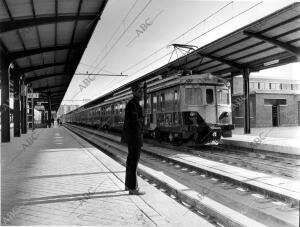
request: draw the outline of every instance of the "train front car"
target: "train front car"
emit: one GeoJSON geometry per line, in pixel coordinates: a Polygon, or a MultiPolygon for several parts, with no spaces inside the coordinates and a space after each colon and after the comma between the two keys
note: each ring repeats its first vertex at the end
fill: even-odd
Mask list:
{"type": "Polygon", "coordinates": [[[183,120],[182,137],[186,139],[192,139],[195,143],[200,144],[216,141],[220,141],[221,136],[226,137],[230,137],[232,134],[231,130],[235,127],[232,124],[230,93],[230,84],[226,80],[207,74],[203,74],[199,75],[194,75],[186,76],[181,78],[181,111],[183,120]]]}

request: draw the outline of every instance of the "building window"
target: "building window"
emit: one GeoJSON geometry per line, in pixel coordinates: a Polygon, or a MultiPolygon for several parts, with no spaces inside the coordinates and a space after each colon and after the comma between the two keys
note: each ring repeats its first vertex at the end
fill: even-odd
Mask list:
{"type": "Polygon", "coordinates": [[[264,99],[264,105],[287,105],[286,99],[264,99]]]}
{"type": "Polygon", "coordinates": [[[292,84],[292,90],[300,90],[300,84],[292,84]]]}
{"type": "Polygon", "coordinates": [[[269,89],[271,85],[268,83],[264,82],[260,82],[260,89],[264,90],[268,90],[269,89]]]}
{"type": "Polygon", "coordinates": [[[259,86],[258,84],[260,83],[256,82],[250,82],[249,84],[249,88],[252,89],[256,90],[257,88],[258,90],[259,86]]]}
{"type": "Polygon", "coordinates": [[[292,90],[292,84],[282,84],[283,90],[292,90]]]}
{"type": "Polygon", "coordinates": [[[275,90],[280,90],[280,84],[278,83],[270,83],[270,89],[275,90]]]}

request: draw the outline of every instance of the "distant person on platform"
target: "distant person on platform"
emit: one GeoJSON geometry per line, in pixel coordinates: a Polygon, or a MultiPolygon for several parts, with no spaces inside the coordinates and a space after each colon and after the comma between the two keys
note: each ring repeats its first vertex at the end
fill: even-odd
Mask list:
{"type": "Polygon", "coordinates": [[[51,126],[54,126],[54,118],[51,118],[51,126]]]}
{"type": "Polygon", "coordinates": [[[57,118],[57,126],[60,126],[60,120],[61,119],[57,118]]]}
{"type": "Polygon", "coordinates": [[[138,186],[137,177],[137,169],[139,158],[140,158],[141,148],[143,144],[143,112],[142,108],[139,104],[143,94],[143,88],[142,84],[135,83],[131,88],[133,93],[133,97],[127,104],[125,110],[125,117],[121,142],[128,144],[128,153],[126,165],[125,190],[128,190],[130,195],[142,195],[146,193],[139,190],[138,186]]]}

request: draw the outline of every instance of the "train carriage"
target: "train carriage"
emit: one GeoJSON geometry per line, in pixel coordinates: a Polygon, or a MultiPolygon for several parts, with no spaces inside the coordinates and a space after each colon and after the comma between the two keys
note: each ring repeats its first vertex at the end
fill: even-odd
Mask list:
{"type": "MultiPolygon", "coordinates": [[[[144,98],[140,103],[144,108],[145,120],[145,134],[150,136],[159,140],[167,140],[171,142],[177,142],[192,141],[196,143],[205,143],[214,140],[219,140],[221,136],[225,137],[229,137],[233,128],[231,115],[230,84],[225,80],[208,74],[194,75],[187,75],[183,76],[182,73],[176,73],[165,78],[158,76],[146,81],[148,87],[145,91],[144,98]]],[[[123,127],[125,108],[126,104],[132,96],[132,92],[128,88],[117,92],[97,105],[84,110],[80,109],[69,114],[65,117],[67,122],[78,123],[99,128],[121,131],[123,127]],[[77,117],[73,118],[77,111],[79,115],[79,120],[77,117]]]]}

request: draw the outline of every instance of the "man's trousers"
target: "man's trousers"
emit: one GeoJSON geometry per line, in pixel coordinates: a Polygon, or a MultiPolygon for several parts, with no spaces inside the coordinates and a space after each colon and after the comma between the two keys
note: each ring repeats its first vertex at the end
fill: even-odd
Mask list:
{"type": "Polygon", "coordinates": [[[129,190],[133,190],[138,189],[137,174],[137,170],[138,162],[140,158],[141,147],[136,145],[137,144],[132,144],[128,143],[128,154],[126,164],[126,170],[125,185],[129,190]]]}

